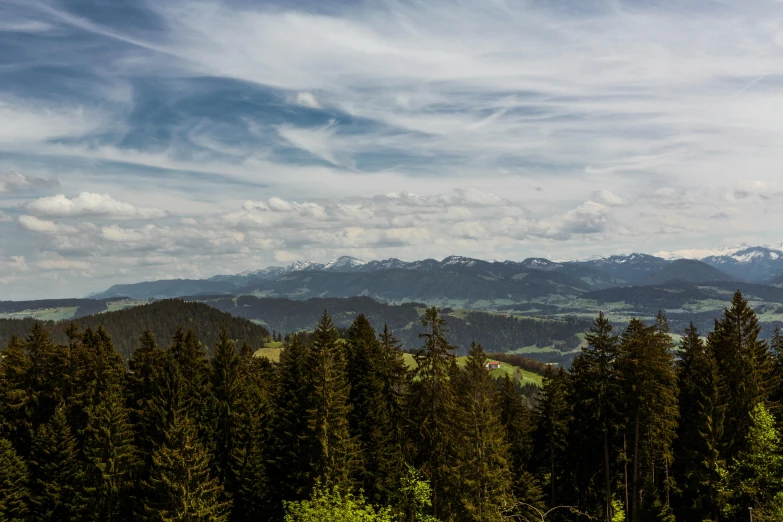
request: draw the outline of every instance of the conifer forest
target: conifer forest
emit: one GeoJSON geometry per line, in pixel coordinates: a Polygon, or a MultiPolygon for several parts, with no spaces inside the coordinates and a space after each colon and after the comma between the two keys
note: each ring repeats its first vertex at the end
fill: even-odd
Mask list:
{"type": "Polygon", "coordinates": [[[455,347],[447,342],[448,325],[436,307],[426,309],[419,327],[420,346],[410,357],[387,328],[359,314],[348,329],[338,331],[326,311],[310,333],[287,336],[278,362],[253,355],[256,348],[233,338],[228,324],[209,346],[191,329],[178,327],[170,339],[145,331],[126,355],[101,326],[82,329],[74,323],[66,329],[67,344],[56,343],[42,324],[34,321],[24,335],[10,337],[0,361],[0,521],[321,521],[444,522],[451,521],[762,522],[783,520],[783,449],[780,438],[783,390],[783,334],[762,341],[757,315],[738,291],[710,331],[671,332],[663,313],[650,323],[633,318],[620,329],[600,313],[594,320],[581,352],[567,369],[547,365],[541,388],[530,398],[512,377],[493,378],[487,368],[488,354],[476,343],[458,365],[455,347]],[[684,334],[676,343],[670,333],[684,334]]]}

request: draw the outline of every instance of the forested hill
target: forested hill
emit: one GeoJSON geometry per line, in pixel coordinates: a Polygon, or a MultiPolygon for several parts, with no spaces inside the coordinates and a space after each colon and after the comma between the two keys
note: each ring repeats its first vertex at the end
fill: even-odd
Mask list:
{"type": "MultiPolygon", "coordinates": [[[[227,297],[223,296],[195,296],[184,299],[199,300],[226,312],[262,323],[268,330],[286,333],[312,329],[326,309],[337,327],[348,327],[359,314],[364,314],[372,324],[381,325],[388,324],[390,331],[401,341],[404,348],[411,349],[420,347],[421,318],[426,306],[420,303],[409,303],[394,305],[379,302],[367,297],[337,298],[318,298],[302,301],[274,298],[260,298],[252,296],[227,297]]],[[[470,312],[443,308],[443,312],[448,324],[446,336],[450,342],[458,347],[458,353],[466,354],[473,340],[478,342],[489,352],[500,353],[531,346],[550,347],[556,343],[562,351],[574,350],[582,340],[577,336],[590,328],[590,321],[570,319],[546,320],[531,318],[519,318],[507,315],[482,312],[470,312]]]]}
{"type": "MultiPolygon", "coordinates": [[[[255,348],[271,335],[265,328],[244,318],[233,316],[202,303],[170,299],[117,311],[101,313],[78,318],[72,321],[81,329],[104,327],[113,339],[115,348],[123,357],[128,358],[138,343],[138,339],[145,330],[149,329],[164,347],[168,343],[178,326],[193,330],[197,337],[209,348],[215,346],[218,341],[221,328],[226,327],[230,338],[240,343],[246,342],[255,348]]],[[[0,346],[4,346],[13,334],[23,337],[37,320],[29,319],[0,319],[0,346]]],[[[50,332],[55,343],[67,344],[67,337],[65,331],[71,320],[55,322],[49,321],[44,323],[50,332]]]]}

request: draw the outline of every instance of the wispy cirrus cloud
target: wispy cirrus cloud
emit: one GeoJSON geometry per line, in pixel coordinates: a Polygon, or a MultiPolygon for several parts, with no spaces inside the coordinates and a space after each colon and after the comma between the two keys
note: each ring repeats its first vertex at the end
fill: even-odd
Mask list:
{"type": "MultiPolygon", "coordinates": [[[[740,5],[709,0],[641,2],[598,0],[586,3],[526,1],[398,0],[369,4],[247,3],[213,0],[194,2],[53,3],[42,0],[9,0],[0,9],[0,53],[4,57],[0,109],[0,126],[0,223],[5,259],[22,258],[30,269],[17,275],[49,274],[40,291],[70,293],[86,270],[95,271],[91,281],[194,275],[256,267],[281,259],[326,258],[335,255],[426,257],[457,253],[482,257],[575,256],[621,250],[673,249],[694,241],[779,240],[782,117],[783,16],[776,1],[760,0],[740,5]]],[[[31,288],[28,281],[15,287],[20,294],[31,288]]]]}

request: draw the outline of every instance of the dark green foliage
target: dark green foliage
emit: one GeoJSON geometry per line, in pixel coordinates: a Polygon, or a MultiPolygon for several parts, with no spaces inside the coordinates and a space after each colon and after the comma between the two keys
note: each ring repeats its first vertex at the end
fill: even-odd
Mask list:
{"type": "Polygon", "coordinates": [[[304,438],[307,428],[307,419],[305,413],[308,406],[308,390],[305,384],[305,365],[307,354],[307,347],[295,336],[281,353],[275,388],[273,392],[273,406],[269,432],[269,447],[275,450],[269,452],[268,480],[273,493],[270,497],[270,510],[282,516],[282,499],[293,500],[303,500],[309,497],[309,478],[310,470],[304,438]]]}
{"type": "Polygon", "coordinates": [[[209,456],[199,439],[193,423],[180,410],[175,412],[171,423],[166,430],[164,443],[153,452],[149,479],[145,482],[145,486],[154,500],[147,503],[144,510],[146,520],[166,522],[221,522],[227,520],[229,504],[221,500],[222,489],[216,477],[211,476],[209,456]]]}
{"type": "Polygon", "coordinates": [[[678,417],[676,376],[674,372],[674,356],[665,318],[660,315],[655,325],[649,326],[633,318],[621,338],[621,350],[618,365],[624,398],[624,435],[628,443],[627,457],[630,468],[625,477],[629,485],[627,493],[630,503],[627,510],[630,520],[642,520],[649,515],[658,503],[669,504],[669,472],[672,462],[672,443],[675,437],[678,417]]]}
{"type": "Polygon", "coordinates": [[[87,503],[83,493],[84,473],[76,446],[76,440],[72,433],[65,414],[65,408],[61,405],[56,410],[50,422],[38,428],[33,438],[29,464],[32,480],[30,486],[30,513],[33,519],[39,521],[49,521],[72,520],[84,515],[87,503]]]}
{"type": "Polygon", "coordinates": [[[587,345],[572,363],[571,372],[571,401],[573,408],[573,422],[570,428],[570,461],[579,472],[575,475],[575,486],[578,491],[579,504],[582,511],[594,513],[604,520],[612,520],[612,503],[614,479],[616,470],[614,465],[615,459],[620,403],[619,374],[617,367],[619,349],[617,339],[612,336],[612,327],[607,318],[601,312],[586,337],[587,345]]]}
{"type": "Polygon", "coordinates": [[[725,465],[719,454],[723,416],[720,401],[717,366],[712,353],[705,345],[695,327],[691,325],[681,343],[678,379],[680,419],[674,446],[674,462],[673,471],[679,482],[679,492],[676,496],[676,513],[684,520],[718,520],[724,500],[722,492],[725,472],[725,465]]]}
{"type": "Polygon", "coordinates": [[[9,440],[0,438],[0,520],[11,522],[21,522],[26,520],[27,506],[29,499],[29,493],[27,488],[28,476],[27,467],[24,460],[16,452],[9,440]]]}
{"type": "MultiPolygon", "coordinates": [[[[97,313],[88,316],[75,318],[72,322],[82,330],[104,328],[116,344],[116,349],[123,359],[128,360],[140,337],[148,329],[156,339],[170,339],[178,326],[193,330],[196,337],[209,347],[215,346],[219,340],[221,327],[225,327],[231,339],[244,341],[257,348],[264,340],[269,338],[269,332],[264,328],[242,317],[235,317],[200,302],[188,302],[178,299],[166,299],[149,304],[131,307],[120,311],[97,313]]],[[[49,322],[43,323],[32,319],[16,320],[0,319],[0,343],[5,343],[13,333],[23,337],[33,324],[44,324],[56,344],[67,344],[66,330],[70,322],[49,322]]]]}
{"type": "Polygon", "coordinates": [[[731,307],[725,310],[723,317],[720,321],[715,320],[715,330],[708,335],[708,344],[715,357],[721,382],[722,402],[725,407],[725,426],[723,430],[723,455],[729,464],[737,453],[745,449],[746,436],[750,425],[750,413],[757,404],[766,400],[774,391],[772,358],[766,343],[759,338],[760,328],[756,314],[738,291],[732,299],[731,307]]]}
{"type": "Polygon", "coordinates": [[[307,422],[307,429],[304,442],[306,447],[310,470],[310,480],[314,486],[317,481],[327,488],[341,487],[350,488],[350,477],[355,464],[356,446],[349,430],[349,417],[351,409],[344,351],[337,337],[337,333],[329,316],[325,311],[313,334],[312,341],[306,353],[304,379],[307,396],[305,415],[307,422]]]}
{"type": "Polygon", "coordinates": [[[132,486],[132,480],[137,461],[136,449],[133,443],[133,434],[122,396],[114,389],[103,394],[93,407],[88,408],[88,421],[84,451],[86,464],[85,490],[90,500],[90,508],[97,517],[105,521],[126,520],[130,512],[128,504],[132,486]]]}
{"type": "Polygon", "coordinates": [[[780,334],[772,339],[772,352],[759,340],[753,312],[739,295],[704,344],[693,326],[686,331],[676,368],[667,322],[661,314],[652,326],[633,319],[618,340],[604,317],[599,316],[570,372],[549,366],[540,393],[524,395],[514,379],[492,380],[483,350],[475,344],[460,369],[438,309],[426,309],[415,371],[408,371],[399,343],[387,325],[378,337],[369,320],[360,314],[348,330],[338,331],[324,312],[314,332],[289,333],[279,364],[254,356],[254,347],[224,330],[213,345],[203,346],[193,329],[177,329],[166,351],[158,349],[152,330],[142,334],[126,367],[108,330],[67,326],[67,344],[54,344],[40,325],[7,345],[0,361],[0,520],[183,520],[279,521],[285,519],[284,502],[297,502],[288,515],[302,517],[385,517],[399,522],[493,520],[623,521],[744,521],[751,506],[756,522],[783,518],[783,460],[777,425],[780,366],[775,358],[783,348],[780,334]],[[742,441],[725,436],[724,411],[740,412],[751,404],[742,441]],[[729,386],[740,378],[735,364],[750,373],[745,387],[729,386]]]}
{"type": "Polygon", "coordinates": [[[536,429],[534,436],[536,468],[542,478],[542,483],[544,494],[549,506],[563,505],[564,493],[568,488],[566,482],[566,474],[569,469],[567,465],[568,431],[572,416],[572,408],[568,401],[568,376],[563,369],[551,370],[545,374],[536,411],[536,429]]]}
{"type": "Polygon", "coordinates": [[[374,330],[364,315],[359,315],[347,332],[346,346],[347,360],[347,374],[350,387],[349,399],[352,409],[349,418],[351,433],[356,437],[360,457],[356,477],[359,485],[369,502],[386,504],[397,489],[404,467],[404,455],[397,427],[393,422],[394,417],[399,415],[401,398],[400,393],[405,384],[406,367],[390,333],[386,328],[381,341],[376,337],[374,330]]]}
{"type": "Polygon", "coordinates": [[[500,419],[498,390],[486,367],[487,357],[480,345],[474,344],[469,353],[465,367],[455,377],[456,396],[455,427],[452,442],[452,454],[449,493],[454,499],[456,512],[464,519],[480,522],[502,521],[504,512],[512,508],[512,477],[508,453],[507,433],[500,419]]]}
{"type": "Polygon", "coordinates": [[[430,482],[432,489],[432,504],[434,516],[446,518],[449,512],[450,499],[448,494],[449,478],[451,462],[450,449],[453,445],[455,400],[453,386],[449,380],[457,374],[455,358],[455,347],[448,343],[445,336],[446,332],[445,321],[434,306],[426,310],[422,325],[426,329],[425,333],[420,334],[424,340],[424,346],[416,355],[417,366],[408,396],[407,415],[409,419],[409,439],[414,451],[413,463],[430,482]]]}

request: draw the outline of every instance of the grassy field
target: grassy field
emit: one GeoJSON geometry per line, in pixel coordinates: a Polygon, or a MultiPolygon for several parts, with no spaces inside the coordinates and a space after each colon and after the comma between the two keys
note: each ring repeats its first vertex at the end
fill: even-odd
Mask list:
{"type": "Polygon", "coordinates": [[[56,321],[73,318],[79,307],[63,307],[61,308],[57,308],[30,310],[26,310],[17,312],[0,314],[0,318],[9,319],[33,318],[43,321],[56,321]]]}
{"type": "MultiPolygon", "coordinates": [[[[542,382],[542,376],[529,371],[518,368],[507,363],[501,362],[499,369],[490,371],[491,377],[502,377],[507,374],[514,378],[518,378],[523,385],[529,383],[535,384],[537,386],[541,386],[542,382]]],[[[411,369],[416,369],[416,362],[413,355],[405,353],[404,358],[406,365],[411,369]]],[[[457,365],[461,367],[465,365],[467,357],[457,357],[457,365]]]]}
{"type": "Polygon", "coordinates": [[[268,342],[265,347],[259,349],[254,352],[254,357],[267,357],[271,361],[275,362],[279,362],[283,343],[281,342],[268,342]]]}

